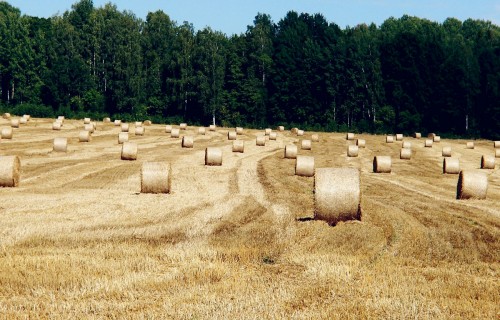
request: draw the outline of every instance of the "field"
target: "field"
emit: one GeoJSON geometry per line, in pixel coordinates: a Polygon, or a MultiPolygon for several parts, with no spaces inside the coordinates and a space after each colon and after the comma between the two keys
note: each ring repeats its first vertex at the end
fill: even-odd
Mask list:
{"type": "MultiPolygon", "coordinates": [[[[138,161],[122,161],[117,137],[120,127],[99,122],[91,143],[78,143],[78,132],[83,129],[83,120],[66,120],[61,131],[53,131],[51,119],[34,119],[14,131],[13,139],[0,141],[0,155],[19,155],[22,164],[20,185],[16,188],[0,188],[0,319],[48,318],[55,319],[108,318],[181,319],[500,319],[500,171],[487,169],[489,184],[487,200],[455,200],[458,175],[442,175],[441,146],[451,146],[463,169],[479,169],[481,154],[493,154],[493,142],[480,140],[472,150],[465,148],[465,140],[442,140],[431,148],[423,148],[424,139],[404,138],[412,142],[413,158],[408,161],[398,159],[401,142],[386,145],[384,136],[357,134],[367,142],[357,158],[347,158],[345,133],[320,133],[320,142],[314,142],[311,151],[298,151],[315,157],[316,167],[353,167],[361,170],[362,219],[331,226],[314,219],[313,178],[294,176],[295,160],[283,159],[284,144],[299,143],[300,138],[287,131],[278,134],[278,141],[267,141],[265,147],[255,146],[256,135],[263,135],[263,130],[246,130],[238,139],[246,140],[245,153],[232,153],[226,127],[200,136],[195,126],[182,133],[195,136],[194,149],[181,148],[179,139],[170,138],[162,125],[148,126],[144,136],[134,136],[132,123],[130,139],[139,145],[138,161]],[[166,161],[172,165],[172,190],[170,194],[140,194],[140,169],[143,161],[166,161]],[[219,167],[204,166],[204,150],[208,145],[223,148],[223,165],[219,167]],[[392,155],[392,174],[372,173],[373,155],[392,155]],[[68,137],[68,153],[51,152],[54,137],[68,137]]],[[[9,125],[8,120],[0,119],[0,127],[9,125]]]]}

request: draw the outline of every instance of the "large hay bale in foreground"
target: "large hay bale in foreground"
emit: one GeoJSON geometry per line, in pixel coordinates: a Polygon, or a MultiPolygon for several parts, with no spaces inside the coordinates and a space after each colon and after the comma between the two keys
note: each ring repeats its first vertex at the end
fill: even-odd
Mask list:
{"type": "Polygon", "coordinates": [[[486,173],[478,170],[462,170],[459,175],[457,186],[457,192],[456,199],[486,199],[488,186],[488,177],[486,173]]]}
{"type": "Polygon", "coordinates": [[[67,152],[67,138],[62,137],[58,137],[54,139],[53,144],[53,151],[56,152],[67,152]]]}
{"type": "Polygon", "coordinates": [[[265,146],[266,141],[265,136],[259,136],[257,137],[256,138],[256,145],[259,146],[265,146]]]}
{"type": "Polygon", "coordinates": [[[442,156],[445,157],[451,157],[452,153],[452,149],[451,146],[446,146],[442,148],[442,156]]]}
{"type": "Polygon", "coordinates": [[[142,126],[137,127],[136,125],[134,132],[135,130],[135,135],[138,136],[143,136],[145,133],[145,128],[142,126]]]}
{"type": "Polygon", "coordinates": [[[413,135],[414,138],[419,139],[422,137],[421,133],[419,132],[415,132],[413,135]]]}
{"type": "Polygon", "coordinates": [[[394,137],[392,135],[388,135],[387,137],[386,135],[386,143],[393,143],[394,141],[394,137]]]}
{"type": "Polygon", "coordinates": [[[356,145],[348,145],[347,150],[347,156],[350,157],[358,157],[359,151],[359,147],[356,145]]]}
{"type": "Polygon", "coordinates": [[[295,174],[295,175],[307,177],[311,177],[314,176],[315,170],[314,161],[314,157],[310,156],[305,156],[299,155],[296,157],[295,174]]]}
{"type": "Polygon", "coordinates": [[[483,155],[481,159],[481,169],[495,169],[495,157],[492,155],[483,155]]]}
{"type": "Polygon", "coordinates": [[[237,138],[237,133],[234,131],[229,131],[227,135],[228,140],[236,140],[237,138]]]}
{"type": "Polygon", "coordinates": [[[138,148],[136,143],[132,142],[124,142],[122,145],[121,156],[121,160],[128,160],[132,161],[137,160],[138,148]]]}
{"type": "Polygon", "coordinates": [[[128,132],[120,132],[118,135],[118,142],[119,144],[123,144],[124,142],[128,142],[129,138],[129,136],[128,132]]]}
{"type": "Polygon", "coordinates": [[[269,136],[269,140],[276,141],[277,139],[277,132],[271,132],[269,136]]]}
{"type": "Polygon", "coordinates": [[[297,136],[303,136],[304,134],[304,130],[298,130],[297,132],[297,136]]]}
{"type": "Polygon", "coordinates": [[[85,119],[84,117],[84,124],[90,124],[91,122],[91,118],[86,117],[85,119]]]}
{"type": "Polygon", "coordinates": [[[412,155],[412,150],[409,148],[402,148],[400,151],[400,159],[405,160],[410,160],[412,155]]]}
{"type": "Polygon", "coordinates": [[[207,147],[205,150],[205,165],[210,166],[221,166],[222,164],[222,149],[214,147],[207,147]]]}
{"type": "Polygon", "coordinates": [[[61,122],[56,122],[58,121],[52,123],[52,130],[57,130],[57,131],[61,130],[61,122]]]}
{"type": "Polygon", "coordinates": [[[407,141],[404,141],[402,144],[402,148],[407,149],[411,149],[412,145],[411,142],[407,141]]]}
{"type": "Polygon", "coordinates": [[[165,128],[165,133],[171,133],[172,129],[172,125],[166,125],[165,128]]]}
{"type": "Polygon", "coordinates": [[[198,134],[201,135],[206,135],[206,128],[204,127],[199,127],[198,130],[198,134]]]}
{"type": "Polygon", "coordinates": [[[357,139],[356,142],[356,146],[357,144],[358,148],[365,148],[366,144],[366,140],[364,139],[357,139]]]}
{"type": "Polygon", "coordinates": [[[121,126],[121,122],[122,124],[121,120],[117,119],[115,119],[114,122],[114,126],[121,126]]]}
{"type": "Polygon", "coordinates": [[[121,126],[121,132],[129,132],[129,129],[130,127],[128,123],[122,123],[121,126]]]}
{"type": "Polygon", "coordinates": [[[179,138],[180,134],[180,129],[176,128],[172,128],[171,133],[171,138],[179,138]]]}
{"type": "Polygon", "coordinates": [[[471,142],[467,142],[466,145],[466,149],[474,149],[475,147],[475,146],[474,142],[470,141],[471,142]]]}
{"type": "Polygon", "coordinates": [[[14,128],[19,128],[20,123],[19,119],[11,119],[11,127],[14,128]]]}
{"type": "Polygon", "coordinates": [[[354,140],[355,136],[355,135],[354,133],[350,133],[350,132],[346,134],[346,140],[354,140]]]}
{"type": "Polygon", "coordinates": [[[460,172],[460,163],[458,158],[448,157],[447,157],[443,159],[443,174],[459,174],[460,172]]]}
{"type": "Polygon", "coordinates": [[[311,137],[311,141],[314,142],[319,142],[319,135],[317,134],[312,134],[311,137]]]}
{"type": "Polygon", "coordinates": [[[1,139],[12,139],[13,135],[13,132],[12,127],[5,127],[1,129],[1,139]]]}
{"type": "Polygon", "coordinates": [[[318,168],[315,173],[314,184],[314,218],[317,220],[324,220],[330,225],[336,225],[339,221],[357,220],[361,220],[361,204],[360,174],[358,169],[350,168],[318,168]]]}
{"type": "Polygon", "coordinates": [[[16,187],[19,185],[20,177],[20,166],[21,168],[20,160],[18,156],[0,156],[0,187],[16,187]]]}
{"type": "Polygon", "coordinates": [[[182,130],[187,130],[187,123],[180,123],[179,127],[181,131],[182,130]]]}
{"type": "Polygon", "coordinates": [[[171,167],[169,163],[161,162],[151,162],[145,161],[141,168],[141,193],[151,193],[155,194],[166,193],[170,193],[171,183],[171,167]]]}
{"type": "Polygon", "coordinates": [[[285,146],[284,157],[286,159],[296,159],[298,151],[298,149],[296,145],[287,145],[285,146]]]}
{"type": "Polygon", "coordinates": [[[193,148],[194,144],[194,140],[193,136],[184,136],[183,135],[181,144],[182,148],[193,148]]]}
{"type": "Polygon", "coordinates": [[[432,148],[433,144],[433,140],[431,139],[426,139],[424,145],[424,147],[428,148],[432,148]]]}
{"type": "Polygon", "coordinates": [[[79,142],[90,142],[91,138],[90,131],[84,130],[79,132],[79,142]]]}
{"type": "Polygon", "coordinates": [[[396,141],[403,141],[403,139],[404,135],[402,134],[396,134],[396,141]]]}
{"type": "Polygon", "coordinates": [[[376,173],[391,173],[392,165],[392,161],[390,156],[375,156],[373,162],[373,172],[376,173]]]}
{"type": "Polygon", "coordinates": [[[243,153],[244,153],[244,141],[242,140],[234,140],[232,146],[232,152],[243,153]]]}

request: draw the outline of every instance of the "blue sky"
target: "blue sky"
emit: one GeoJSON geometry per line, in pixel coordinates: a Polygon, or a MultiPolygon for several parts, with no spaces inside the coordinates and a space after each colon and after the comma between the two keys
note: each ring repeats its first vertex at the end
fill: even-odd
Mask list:
{"type": "MultiPolygon", "coordinates": [[[[322,13],[329,22],[334,22],[343,28],[361,23],[369,23],[373,22],[379,25],[390,16],[398,18],[406,14],[439,22],[443,22],[448,17],[453,17],[463,21],[468,18],[488,20],[500,26],[500,0],[329,0],[180,0],[94,0],[94,6],[99,7],[109,2],[115,3],[120,11],[128,10],[133,12],[140,18],[145,19],[148,12],[162,10],[180,24],[184,21],[191,22],[197,30],[209,26],[213,29],[229,34],[245,32],[247,25],[251,25],[255,16],[258,12],[270,14],[274,22],[278,22],[290,10],[309,13],[322,13]]],[[[77,0],[8,0],[10,4],[20,9],[23,14],[41,17],[48,17],[62,13],[70,8],[77,0]]]]}

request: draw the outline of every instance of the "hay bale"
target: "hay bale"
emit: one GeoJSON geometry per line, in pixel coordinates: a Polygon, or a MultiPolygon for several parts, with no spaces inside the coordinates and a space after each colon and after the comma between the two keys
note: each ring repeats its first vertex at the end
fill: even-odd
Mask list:
{"type": "Polygon", "coordinates": [[[428,134],[427,138],[432,139],[437,135],[434,133],[428,133],[428,134]]]}
{"type": "Polygon", "coordinates": [[[410,160],[412,155],[412,151],[411,148],[402,148],[400,152],[400,159],[405,160],[410,160]]]}
{"type": "Polygon", "coordinates": [[[152,121],[150,120],[145,120],[143,123],[144,126],[151,126],[152,125],[152,121]]]}
{"type": "Polygon", "coordinates": [[[64,121],[65,120],[65,116],[61,115],[57,117],[57,121],[58,120],[64,121]]]}
{"type": "Polygon", "coordinates": [[[299,129],[295,127],[291,129],[291,133],[293,134],[297,134],[299,129]]]}
{"type": "Polygon", "coordinates": [[[299,155],[296,157],[295,174],[296,175],[301,176],[310,177],[314,176],[315,169],[314,164],[314,157],[310,156],[305,156],[299,155]]]}
{"type": "Polygon", "coordinates": [[[296,145],[287,145],[285,146],[284,157],[286,159],[296,159],[297,157],[298,149],[296,145]]]}
{"type": "Polygon", "coordinates": [[[266,128],[265,131],[265,135],[268,136],[269,136],[272,131],[272,129],[270,128],[266,128]]]}
{"type": "Polygon", "coordinates": [[[496,148],[500,148],[500,141],[494,141],[493,147],[496,148]]]}
{"type": "Polygon", "coordinates": [[[411,149],[412,145],[411,142],[407,141],[404,141],[402,144],[402,148],[407,149],[411,149]]]}
{"type": "Polygon", "coordinates": [[[53,151],[56,152],[67,152],[67,138],[59,137],[58,137],[54,139],[53,144],[53,151]]]}
{"type": "Polygon", "coordinates": [[[89,132],[92,133],[95,131],[95,128],[93,124],[89,123],[84,125],[84,130],[89,132]]]}
{"type": "Polygon", "coordinates": [[[137,127],[142,127],[143,125],[144,124],[140,121],[135,121],[134,126],[137,127]]]}
{"type": "Polygon", "coordinates": [[[7,119],[7,120],[11,118],[11,114],[9,113],[3,113],[3,119],[7,119]]]}
{"type": "Polygon", "coordinates": [[[277,133],[275,132],[271,132],[269,136],[269,140],[271,140],[276,141],[277,139],[277,133]]]}
{"type": "Polygon", "coordinates": [[[138,136],[143,136],[145,133],[145,128],[143,126],[137,127],[136,125],[135,130],[135,135],[138,136]]]}
{"type": "Polygon", "coordinates": [[[114,125],[117,126],[121,126],[122,123],[121,120],[117,119],[115,120],[114,121],[114,125]]]}
{"type": "Polygon", "coordinates": [[[28,121],[30,121],[31,117],[29,114],[25,114],[21,117],[24,118],[28,121]]]}
{"type": "Polygon", "coordinates": [[[402,141],[403,139],[403,134],[396,134],[396,141],[402,141]]]}
{"type": "Polygon", "coordinates": [[[297,132],[297,136],[303,136],[304,134],[304,130],[298,130],[297,132]]]}
{"type": "Polygon", "coordinates": [[[184,136],[183,135],[181,144],[182,148],[193,148],[194,144],[194,140],[193,136],[184,136]]]}
{"type": "Polygon", "coordinates": [[[137,160],[137,156],[138,150],[137,144],[133,142],[124,142],[122,145],[121,156],[121,160],[130,160],[132,161],[137,160]]]}
{"type": "Polygon", "coordinates": [[[19,120],[19,123],[22,124],[27,124],[28,120],[25,118],[21,117],[19,120]]]}
{"type": "Polygon", "coordinates": [[[315,173],[314,184],[314,219],[326,221],[330,225],[336,225],[339,221],[357,220],[361,220],[361,201],[360,174],[358,169],[350,168],[318,168],[315,173]]]}
{"type": "Polygon", "coordinates": [[[376,173],[391,173],[392,161],[390,156],[375,156],[373,162],[373,172],[376,173]]]}
{"type": "Polygon", "coordinates": [[[172,129],[172,125],[166,125],[165,128],[165,132],[167,133],[171,133],[172,129]]]}
{"type": "Polygon", "coordinates": [[[347,133],[346,136],[346,140],[354,140],[355,136],[355,134],[353,133],[347,133]]]}
{"type": "Polygon", "coordinates": [[[21,168],[20,160],[18,156],[0,156],[0,187],[18,187],[20,179],[20,166],[21,168]]]}
{"type": "Polygon", "coordinates": [[[221,166],[222,164],[222,149],[214,147],[207,147],[205,150],[205,165],[210,166],[221,166]]]}
{"type": "Polygon", "coordinates": [[[433,140],[431,139],[426,139],[425,142],[424,146],[428,148],[432,148],[433,144],[433,140]]]}
{"type": "Polygon", "coordinates": [[[209,126],[209,131],[214,131],[215,133],[216,129],[216,126],[212,124],[212,125],[209,126]]]}
{"type": "Polygon", "coordinates": [[[20,123],[19,119],[11,119],[11,127],[14,128],[19,128],[20,123]]]}
{"type": "Polygon", "coordinates": [[[452,152],[452,148],[450,146],[446,146],[442,148],[442,156],[445,157],[451,157],[452,152]]]}
{"type": "Polygon", "coordinates": [[[419,132],[415,132],[413,135],[414,138],[419,139],[422,137],[421,133],[419,132]]]}
{"type": "Polygon", "coordinates": [[[84,130],[79,132],[79,142],[90,142],[91,138],[90,131],[84,130]]]}
{"type": "Polygon", "coordinates": [[[467,142],[466,145],[466,149],[474,149],[475,147],[475,146],[474,142],[467,142]]]}
{"type": "Polygon", "coordinates": [[[459,174],[460,172],[460,163],[458,158],[448,157],[447,157],[443,159],[443,174],[459,174]]]}
{"type": "Polygon", "coordinates": [[[500,158],[500,149],[495,149],[495,156],[496,158],[500,158]]]}
{"type": "Polygon", "coordinates": [[[179,127],[181,131],[182,130],[187,130],[187,123],[180,123],[179,127]]]}
{"type": "Polygon", "coordinates": [[[5,127],[1,129],[1,139],[12,139],[13,133],[12,127],[5,127]]]}
{"type": "Polygon", "coordinates": [[[386,135],[386,143],[393,143],[394,141],[394,137],[392,135],[388,135],[387,137],[386,135]]]}
{"type": "Polygon", "coordinates": [[[495,156],[491,155],[483,155],[481,159],[481,169],[495,169],[495,156]]]}
{"type": "Polygon", "coordinates": [[[457,186],[457,192],[456,199],[486,199],[488,186],[488,177],[486,173],[478,170],[462,170],[459,175],[457,186]]]}
{"type": "Polygon", "coordinates": [[[312,134],[311,137],[311,141],[314,142],[319,142],[319,135],[317,134],[312,134]]]}
{"type": "Polygon", "coordinates": [[[365,148],[366,145],[366,141],[363,139],[357,139],[356,142],[356,146],[357,144],[358,148],[365,148]]]}
{"type": "Polygon", "coordinates": [[[126,132],[120,132],[118,135],[118,143],[120,144],[124,144],[122,143],[128,142],[129,138],[129,134],[126,132]]]}
{"type": "Polygon", "coordinates": [[[242,140],[234,140],[232,146],[232,152],[244,153],[244,141],[242,140]]]}
{"type": "Polygon", "coordinates": [[[235,131],[237,134],[238,135],[242,135],[244,131],[242,127],[237,127],[236,126],[235,131]]]}
{"type": "Polygon", "coordinates": [[[347,156],[350,157],[358,157],[359,149],[360,148],[356,145],[348,145],[347,150],[347,156]]]}
{"type": "Polygon", "coordinates": [[[256,139],[256,145],[259,146],[265,146],[266,141],[265,136],[258,136],[256,139]]]}
{"type": "Polygon", "coordinates": [[[61,123],[56,121],[57,122],[53,122],[52,125],[52,130],[61,130],[61,123]]]}
{"type": "Polygon", "coordinates": [[[171,133],[171,138],[179,138],[180,134],[180,129],[176,128],[172,128],[171,133]]]}
{"type": "Polygon", "coordinates": [[[435,137],[434,135],[433,142],[439,143],[441,139],[440,136],[436,135],[435,137]]]}
{"type": "Polygon", "coordinates": [[[203,135],[207,134],[206,133],[206,128],[204,127],[199,127],[198,130],[198,134],[203,135]]]}
{"type": "Polygon", "coordinates": [[[91,123],[91,119],[89,118],[84,118],[84,124],[90,124],[91,123]]]}
{"type": "Polygon", "coordinates": [[[278,126],[277,130],[280,131],[284,131],[285,130],[284,126],[278,126]]]}
{"type": "Polygon", "coordinates": [[[141,193],[151,193],[155,194],[166,193],[166,194],[170,193],[171,185],[171,167],[169,163],[163,162],[149,162],[147,161],[142,164],[141,171],[141,193]]]}
{"type": "Polygon", "coordinates": [[[306,139],[301,141],[301,149],[304,150],[310,150],[312,149],[312,145],[311,140],[308,140],[306,139]]]}
{"type": "Polygon", "coordinates": [[[111,121],[112,120],[108,117],[104,117],[106,118],[103,118],[103,123],[110,123],[111,121]]]}
{"type": "Polygon", "coordinates": [[[121,132],[129,132],[130,127],[128,123],[122,123],[121,126],[121,132]]]}
{"type": "Polygon", "coordinates": [[[237,133],[234,131],[229,131],[227,135],[228,140],[236,140],[237,138],[237,133]]]}

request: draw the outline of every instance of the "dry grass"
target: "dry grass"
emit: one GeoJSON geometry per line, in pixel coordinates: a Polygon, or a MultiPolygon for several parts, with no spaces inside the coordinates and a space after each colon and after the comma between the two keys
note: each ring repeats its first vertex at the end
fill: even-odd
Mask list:
{"type": "MultiPolygon", "coordinates": [[[[361,170],[362,222],[339,223],[335,228],[314,219],[313,179],[294,175],[294,160],[283,159],[283,145],[298,143],[298,138],[287,131],[261,148],[252,143],[260,132],[247,129],[240,139],[248,142],[244,154],[232,153],[224,131],[197,137],[195,149],[179,149],[178,140],[170,139],[163,126],[152,124],[146,136],[129,138],[140,145],[141,155],[138,161],[121,161],[117,155],[122,147],[115,142],[121,127],[105,126],[94,134],[92,142],[83,144],[76,143],[81,121],[66,120],[63,130],[51,131],[51,120],[34,119],[15,131],[14,140],[0,143],[1,153],[20,156],[22,165],[21,180],[18,188],[1,188],[0,243],[0,318],[13,319],[38,318],[62,319],[143,318],[170,319],[429,319],[497,319],[500,311],[499,263],[500,259],[500,171],[488,170],[489,186],[487,200],[455,200],[457,175],[442,175],[441,150],[424,148],[423,143],[414,143],[411,164],[398,159],[400,145],[385,144],[383,136],[362,135],[367,147],[359,150],[358,158],[347,158],[345,134],[321,133],[322,139],[308,155],[314,155],[316,167],[349,167],[361,170]],[[166,161],[172,165],[172,189],[170,194],[140,194],[140,168],[144,161],[166,161]],[[377,153],[393,157],[392,174],[380,175],[372,173],[372,159],[377,153]],[[224,165],[220,167],[204,167],[203,152],[209,146],[222,148],[224,165]],[[69,138],[71,153],[50,153],[55,135],[69,138]]],[[[463,169],[478,169],[481,155],[491,152],[491,141],[477,141],[475,150],[465,150],[465,140],[442,140],[454,149],[463,169]]],[[[11,123],[0,118],[0,127],[11,123]]]]}

